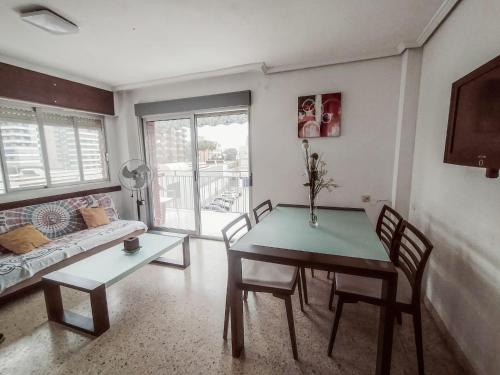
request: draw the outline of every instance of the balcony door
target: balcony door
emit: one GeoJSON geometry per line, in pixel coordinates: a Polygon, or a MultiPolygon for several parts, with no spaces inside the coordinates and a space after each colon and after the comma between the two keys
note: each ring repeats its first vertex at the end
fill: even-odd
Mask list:
{"type": "Polygon", "coordinates": [[[250,192],[249,133],[248,110],[226,112],[194,113],[176,117],[158,116],[144,119],[144,132],[147,158],[154,175],[149,192],[149,205],[150,225],[155,228],[184,232],[211,238],[220,238],[222,228],[242,213],[250,211],[250,192]]]}

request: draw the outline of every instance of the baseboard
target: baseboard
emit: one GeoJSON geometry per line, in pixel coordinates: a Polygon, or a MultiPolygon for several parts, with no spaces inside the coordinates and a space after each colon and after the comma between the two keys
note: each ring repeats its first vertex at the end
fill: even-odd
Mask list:
{"type": "Polygon", "coordinates": [[[452,337],[441,318],[428,298],[424,295],[423,301],[424,305],[430,314],[432,318],[436,324],[441,335],[445,341],[455,357],[460,366],[464,369],[466,375],[477,375],[477,373],[460,347],[454,338],[452,337]]]}

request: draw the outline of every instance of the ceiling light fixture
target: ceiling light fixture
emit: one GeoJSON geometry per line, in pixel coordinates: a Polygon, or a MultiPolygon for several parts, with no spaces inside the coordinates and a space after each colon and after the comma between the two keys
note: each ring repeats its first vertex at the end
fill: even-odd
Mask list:
{"type": "Polygon", "coordinates": [[[45,9],[36,11],[21,13],[21,18],[22,20],[42,29],[54,34],[66,34],[77,33],[79,29],[78,26],[69,21],[68,20],[49,10],[45,9]]]}

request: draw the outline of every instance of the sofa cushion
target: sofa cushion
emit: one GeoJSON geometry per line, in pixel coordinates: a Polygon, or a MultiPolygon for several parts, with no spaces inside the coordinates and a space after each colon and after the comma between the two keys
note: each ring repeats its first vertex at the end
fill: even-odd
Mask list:
{"type": "Polygon", "coordinates": [[[30,224],[24,226],[0,235],[0,246],[16,254],[24,254],[50,242],[50,240],[30,224]]]}
{"type": "Polygon", "coordinates": [[[101,207],[105,209],[110,221],[118,220],[118,216],[112,200],[110,196],[106,194],[97,194],[46,203],[7,210],[0,211],[0,233],[4,233],[27,224],[31,224],[46,236],[51,239],[55,239],[68,234],[82,230],[87,228],[87,227],[79,211],[80,208],[91,207],[101,207]]]}
{"type": "Polygon", "coordinates": [[[89,207],[87,208],[81,208],[80,211],[84,220],[84,221],[88,228],[94,228],[103,225],[109,224],[110,221],[103,207],[89,207]]]}
{"type": "Polygon", "coordinates": [[[7,288],[31,277],[40,271],[69,257],[126,236],[131,233],[138,230],[147,230],[147,226],[143,223],[138,221],[115,220],[108,224],[95,228],[78,231],[61,237],[26,254],[20,255],[9,253],[0,254],[0,294],[7,288]]]}

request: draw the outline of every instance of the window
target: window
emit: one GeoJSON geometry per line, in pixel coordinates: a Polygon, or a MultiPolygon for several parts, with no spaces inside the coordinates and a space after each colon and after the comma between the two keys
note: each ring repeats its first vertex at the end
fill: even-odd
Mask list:
{"type": "Polygon", "coordinates": [[[101,117],[83,115],[79,114],[75,115],[41,108],[25,108],[2,105],[0,111],[0,194],[20,189],[49,187],[67,184],[74,184],[105,180],[107,176],[106,152],[103,126],[101,117]]]}
{"type": "Polygon", "coordinates": [[[100,128],[100,124],[98,120],[80,118],[75,119],[77,125],[79,141],[81,152],[81,156],[84,181],[100,180],[105,178],[104,159],[104,151],[103,147],[104,143],[103,134],[100,128]]]}
{"type": "Polygon", "coordinates": [[[48,160],[50,178],[53,184],[68,183],[80,181],[80,173],[77,150],[75,129],[73,125],[73,120],[70,116],[65,116],[49,113],[47,114],[43,113],[43,124],[48,160]]]}

